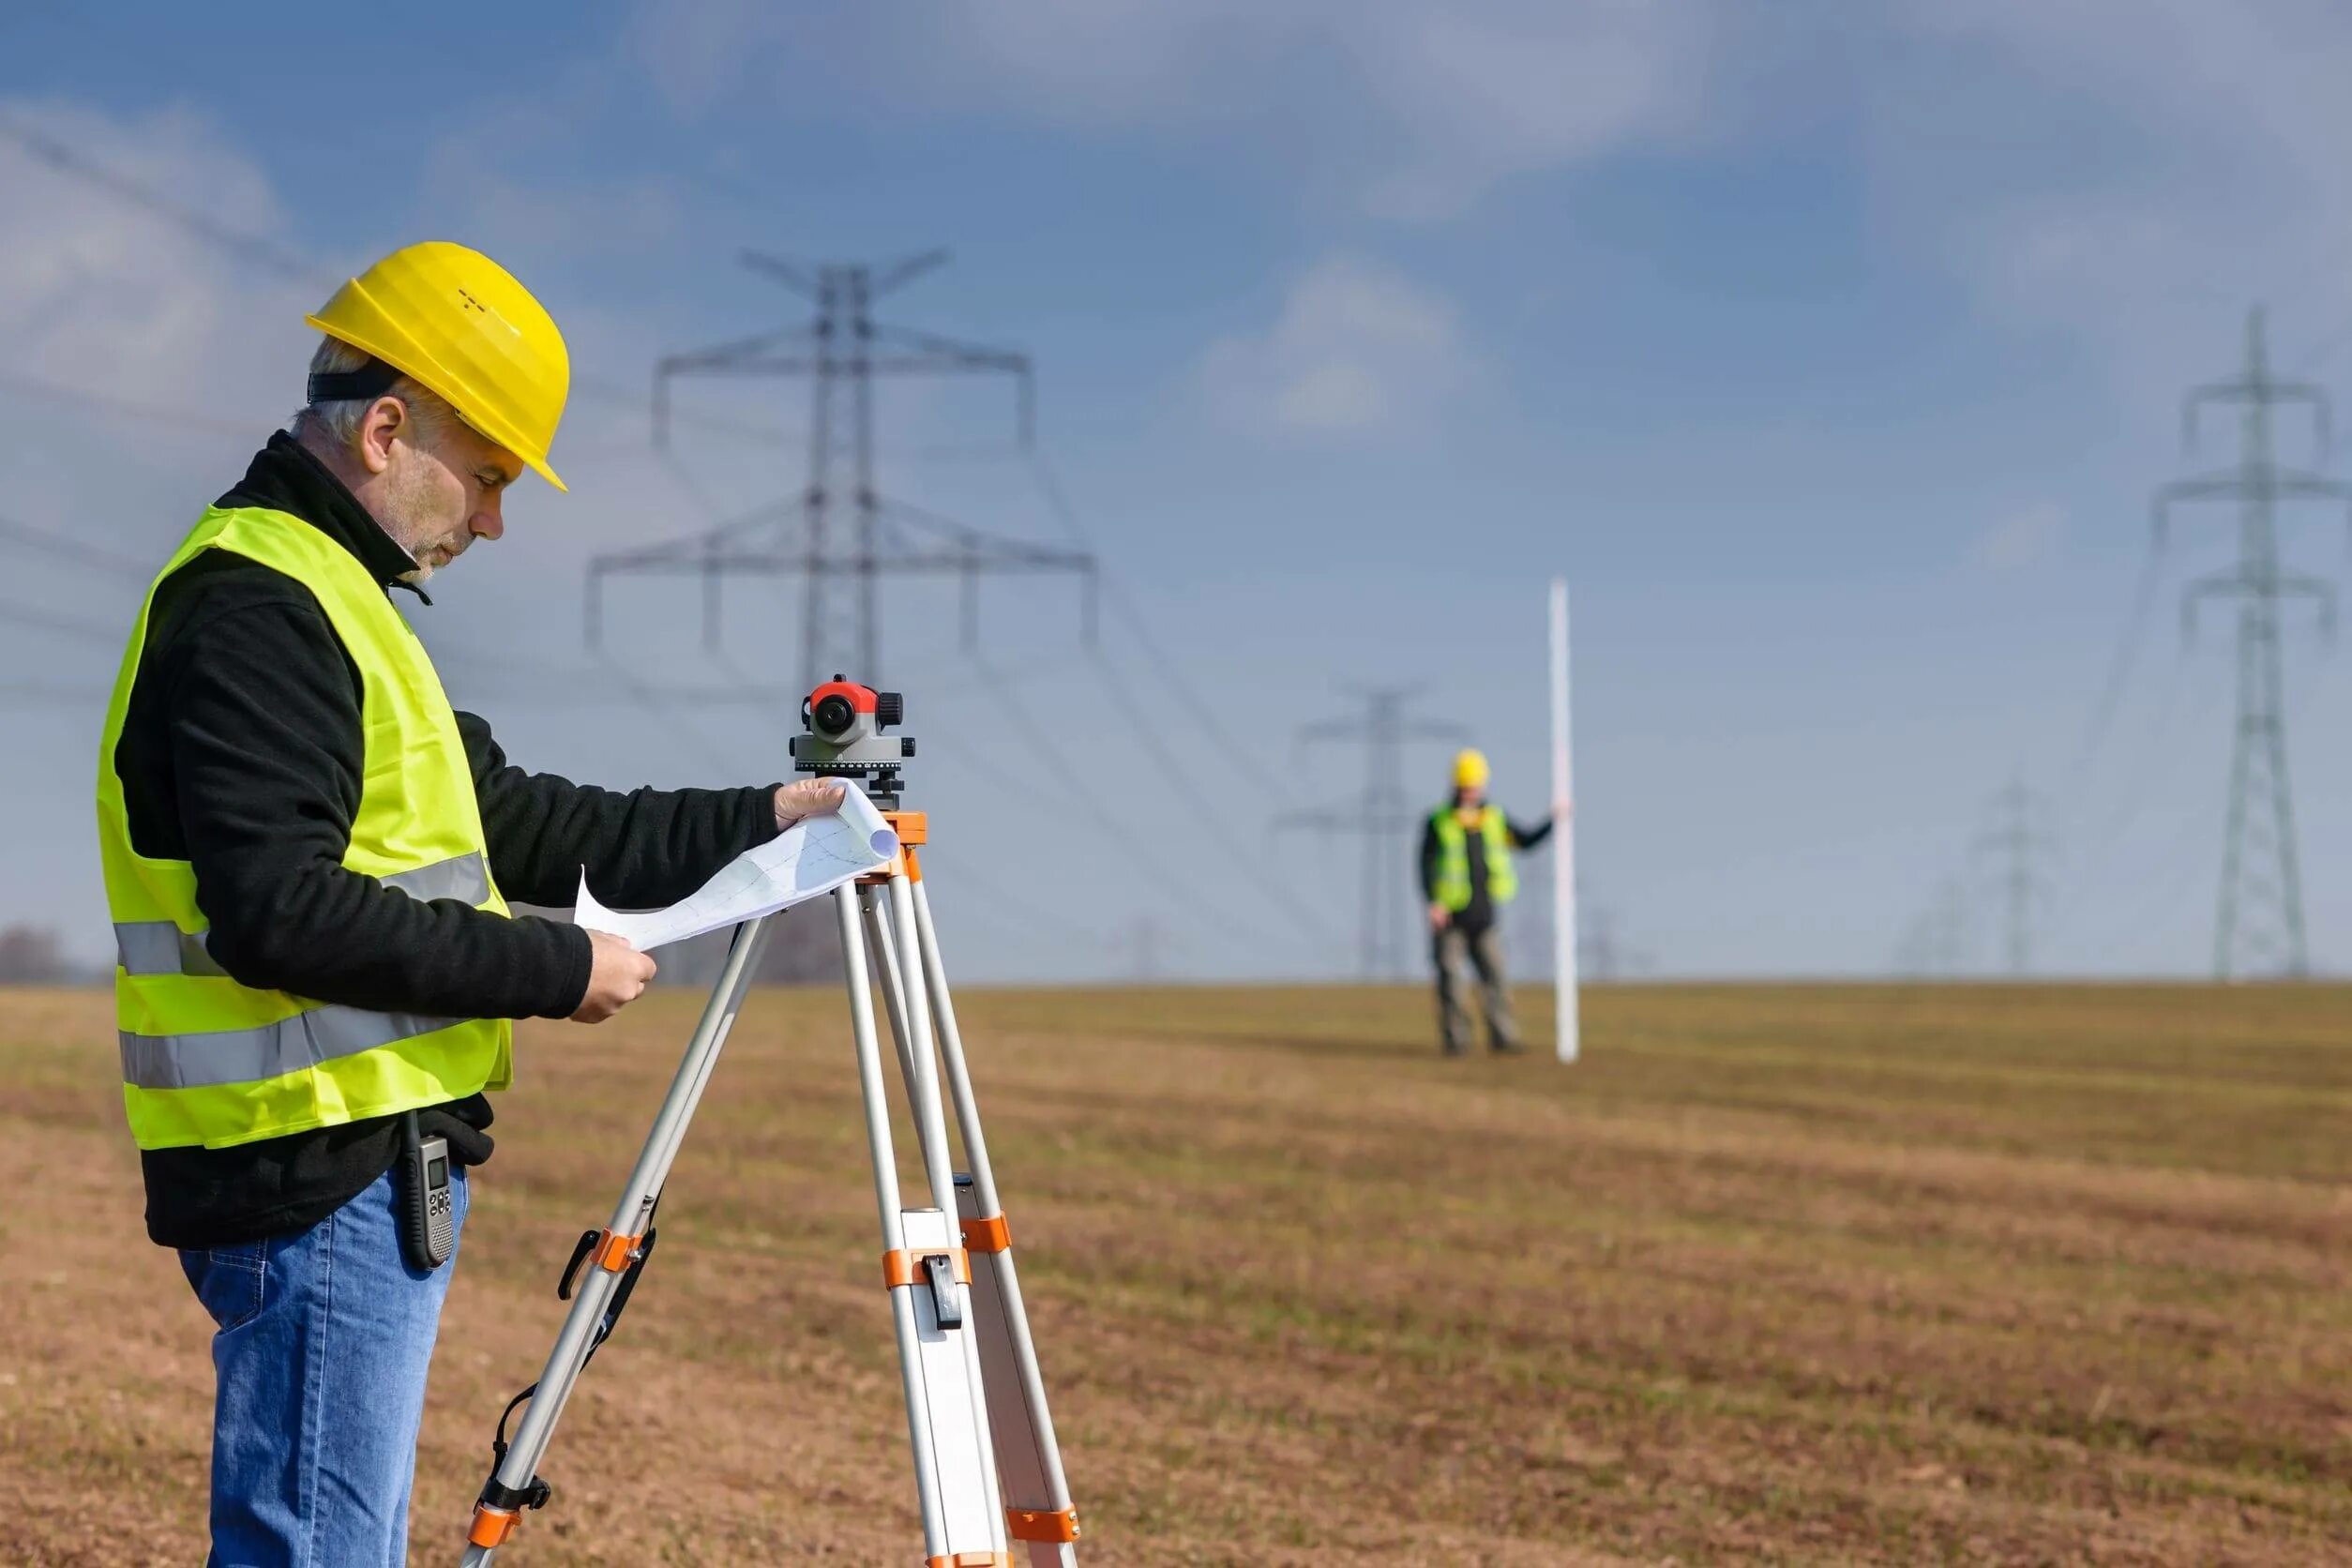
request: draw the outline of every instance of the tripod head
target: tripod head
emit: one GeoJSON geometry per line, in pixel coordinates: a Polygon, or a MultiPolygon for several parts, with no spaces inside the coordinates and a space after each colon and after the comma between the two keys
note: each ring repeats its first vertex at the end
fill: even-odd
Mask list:
{"type": "Polygon", "coordinates": [[[902,761],[915,755],[915,742],[912,736],[885,736],[882,731],[902,722],[903,700],[901,693],[878,691],[837,673],[830,682],[818,686],[805,700],[800,713],[806,733],[792,738],[790,748],[796,773],[856,779],[879,807],[892,810],[899,805],[902,761]]]}

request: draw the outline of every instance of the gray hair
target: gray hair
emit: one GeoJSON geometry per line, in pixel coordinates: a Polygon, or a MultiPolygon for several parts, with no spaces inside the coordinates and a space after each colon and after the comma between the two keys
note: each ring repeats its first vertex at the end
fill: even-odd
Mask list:
{"type": "MultiPolygon", "coordinates": [[[[297,411],[286,428],[295,437],[320,440],[347,450],[357,439],[366,412],[376,401],[375,398],[318,402],[297,411]]],[[[386,394],[401,400],[426,440],[438,440],[462,422],[446,401],[403,374],[396,379],[386,394]]],[[[330,336],[323,338],[309,364],[310,375],[348,372],[365,368],[372,359],[367,352],[330,336]]]]}

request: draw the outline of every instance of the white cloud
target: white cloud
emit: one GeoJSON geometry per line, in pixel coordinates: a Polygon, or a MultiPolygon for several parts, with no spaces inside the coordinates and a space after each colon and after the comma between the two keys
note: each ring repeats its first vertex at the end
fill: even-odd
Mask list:
{"type": "Polygon", "coordinates": [[[1015,5],[761,7],[746,0],[646,0],[628,34],[628,51],[672,109],[692,115],[739,93],[778,94],[789,111],[799,90],[847,91],[900,115],[976,110],[1095,128],[1118,126],[1247,142],[1253,151],[1345,187],[1360,204],[1387,216],[1419,219],[1453,215],[1513,174],[1581,162],[1633,143],[1683,133],[1703,110],[1720,17],[1716,0],[1469,0],[1447,7],[1409,0],[1033,0],[1015,5]]]}
{"type": "Polygon", "coordinates": [[[1889,255],[1953,281],[1991,326],[2073,342],[2127,395],[2167,398],[2184,379],[2219,371],[2244,307],[2267,296],[2287,345],[2352,319],[2352,207],[2339,199],[2352,123],[2352,14],[2336,0],[2270,0],[2259,7],[2181,0],[1901,0],[1875,8],[1816,2],[1751,8],[1711,0],[1023,0],[1023,4],[757,5],[748,0],[645,0],[630,36],[631,57],[674,108],[689,113],[758,93],[785,112],[845,99],[893,116],[979,114],[1099,131],[1117,128],[1233,151],[1251,166],[1393,219],[1442,220],[1519,177],[1587,167],[1626,152],[1749,134],[1781,120],[1848,131],[1889,255]]]}
{"type": "Polygon", "coordinates": [[[1322,261],[1293,282],[1275,319],[1260,333],[1226,337],[1212,344],[1201,363],[1200,383],[1219,418],[1242,427],[1311,438],[1346,439],[1389,432],[1435,411],[1469,380],[1470,361],[1452,303],[1378,263],[1340,254],[1322,261]]]}
{"type": "MultiPolygon", "coordinates": [[[[151,403],[188,401],[192,412],[240,411],[249,401],[280,415],[299,400],[299,376],[311,336],[300,318],[318,303],[317,287],[257,271],[83,174],[58,167],[12,139],[0,138],[0,207],[8,239],[0,249],[0,363],[29,375],[151,403]]],[[[0,105],[13,121],[191,212],[205,214],[227,230],[267,236],[284,232],[284,214],[266,178],[207,122],[178,109],[116,120],[80,106],[19,102],[0,105]]]]}
{"type": "Polygon", "coordinates": [[[2021,505],[1995,521],[1977,538],[1971,553],[1976,564],[1983,569],[2002,573],[2016,572],[2054,559],[2062,545],[2069,519],[2066,509],[2056,502],[2044,499],[2021,505]]]}
{"type": "Polygon", "coordinates": [[[1879,217],[1904,248],[1958,280],[1994,322],[2064,336],[2088,350],[2125,396],[2170,400],[2184,381],[2228,370],[2242,309],[2265,298],[2280,308],[2285,332],[2320,333],[2352,311],[2352,209],[2341,200],[2344,148],[2352,140],[2352,14],[2327,0],[2278,0],[2262,7],[2211,5],[2203,0],[1908,0],[1894,17],[1908,44],[1854,84],[1879,217]]]}
{"type": "Polygon", "coordinates": [[[1581,164],[1635,143],[1672,138],[1696,126],[1710,72],[1708,7],[1677,1],[1600,0],[1573,4],[1405,6],[1381,14],[1352,6],[1339,15],[1338,27],[1364,30],[1353,42],[1369,87],[1401,132],[1398,161],[1379,174],[1368,194],[1376,210],[1404,218],[1444,217],[1459,211],[1497,182],[1514,174],[1581,164]]]}

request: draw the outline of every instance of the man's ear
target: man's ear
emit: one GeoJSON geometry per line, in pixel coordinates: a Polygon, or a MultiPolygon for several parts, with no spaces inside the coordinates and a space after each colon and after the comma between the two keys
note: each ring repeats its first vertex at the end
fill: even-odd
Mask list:
{"type": "Polygon", "coordinates": [[[369,475],[381,475],[388,469],[392,445],[395,440],[407,438],[408,412],[400,400],[388,394],[375,399],[361,422],[357,457],[369,475]]]}

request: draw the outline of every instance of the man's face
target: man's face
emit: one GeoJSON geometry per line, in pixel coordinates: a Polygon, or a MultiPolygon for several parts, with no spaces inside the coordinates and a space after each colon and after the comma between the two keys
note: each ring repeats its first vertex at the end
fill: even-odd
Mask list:
{"type": "Polygon", "coordinates": [[[476,537],[495,539],[503,535],[502,501],[505,490],[522,472],[521,460],[460,422],[449,420],[445,432],[436,432],[409,419],[392,447],[386,473],[387,499],[380,523],[417,564],[417,581],[459,557],[476,537]]]}
{"type": "Polygon", "coordinates": [[[1464,809],[1474,808],[1484,804],[1486,792],[1485,786],[1457,786],[1456,793],[1457,803],[1464,809]]]}

